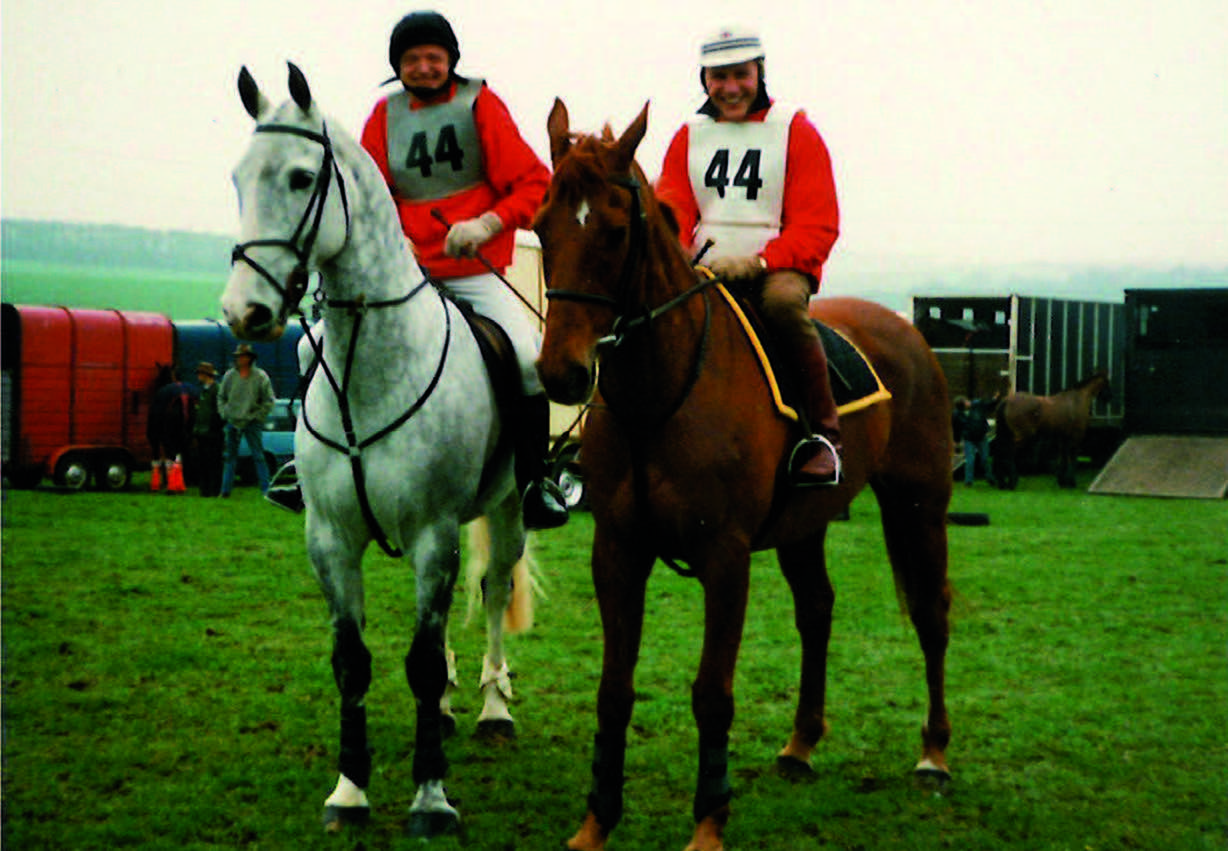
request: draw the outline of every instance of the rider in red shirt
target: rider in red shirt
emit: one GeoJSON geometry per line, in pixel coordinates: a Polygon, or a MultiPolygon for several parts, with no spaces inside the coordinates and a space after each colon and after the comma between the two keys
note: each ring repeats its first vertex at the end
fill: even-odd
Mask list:
{"type": "Polygon", "coordinates": [[[360,139],[384,175],[397,206],[402,226],[424,268],[457,296],[472,303],[477,312],[495,320],[508,334],[520,365],[523,396],[511,417],[515,443],[517,485],[522,493],[525,524],[529,529],[558,527],[567,521],[567,510],[561,493],[547,475],[545,462],[549,435],[549,405],[534,366],[540,347],[540,333],[508,285],[499,279],[512,260],[516,228],[527,227],[541,202],[550,181],[550,172],[522,137],[504,102],[482,81],[456,74],[460,46],[448,21],[436,12],[413,12],[395,26],[390,39],[389,61],[402,88],[376,103],[360,139]]]}
{"type": "MultiPolygon", "coordinates": [[[[361,142],[383,174],[396,204],[401,224],[423,269],[451,293],[500,325],[510,338],[518,362],[522,393],[505,420],[513,435],[516,483],[521,494],[526,529],[554,528],[567,522],[567,510],[561,491],[547,475],[546,460],[549,438],[549,405],[535,368],[540,345],[540,331],[502,277],[513,258],[516,229],[529,226],[550,182],[549,171],[522,137],[504,102],[482,81],[456,74],[460,46],[450,23],[437,12],[415,12],[405,16],[392,30],[388,59],[401,88],[377,102],[361,133],[361,142]]],[[[275,488],[270,501],[294,511],[302,507],[298,488],[275,488]]]]}
{"type": "Polygon", "coordinates": [[[836,406],[831,395],[823,346],[808,314],[808,299],[818,291],[823,265],[839,234],[839,215],[830,157],[821,136],[802,110],[768,98],[764,78],[764,51],[758,35],[745,30],[723,29],[706,40],[701,48],[700,79],[708,98],[697,114],[677,131],[667,151],[655,193],[675,219],[682,245],[694,254],[703,252],[703,261],[724,281],[753,288],[761,317],[795,369],[793,389],[800,399],[803,422],[810,432],[791,452],[789,470],[795,485],[830,486],[840,480],[840,438],[836,406]]]}

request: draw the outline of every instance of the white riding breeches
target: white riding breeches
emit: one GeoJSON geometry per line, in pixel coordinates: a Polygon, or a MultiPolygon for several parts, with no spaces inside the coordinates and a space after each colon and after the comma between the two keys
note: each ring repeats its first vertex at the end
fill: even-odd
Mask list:
{"type": "Polygon", "coordinates": [[[523,392],[527,397],[544,393],[536,368],[536,361],[540,350],[541,338],[534,319],[527,309],[505,283],[492,273],[443,280],[442,284],[457,297],[472,304],[476,312],[491,319],[504,329],[510,340],[519,365],[523,392]]]}

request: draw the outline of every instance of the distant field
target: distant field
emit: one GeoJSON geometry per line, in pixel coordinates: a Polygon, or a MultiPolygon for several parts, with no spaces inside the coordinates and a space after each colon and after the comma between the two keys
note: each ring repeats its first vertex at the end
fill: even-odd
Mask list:
{"type": "Polygon", "coordinates": [[[148,311],[164,314],[175,320],[199,319],[220,317],[219,299],[225,283],[223,278],[201,273],[180,273],[139,269],[72,266],[30,261],[5,259],[0,270],[0,294],[6,303],[63,305],[73,307],[148,311]]]}

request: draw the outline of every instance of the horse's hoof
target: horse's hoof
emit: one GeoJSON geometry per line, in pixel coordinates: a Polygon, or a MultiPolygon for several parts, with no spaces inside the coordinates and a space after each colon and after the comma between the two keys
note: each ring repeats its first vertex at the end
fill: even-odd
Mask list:
{"type": "Polygon", "coordinates": [[[326,833],[338,833],[342,831],[348,826],[358,827],[366,825],[370,819],[370,807],[349,807],[328,805],[324,808],[322,820],[323,826],[326,833]]]}
{"type": "Polygon", "coordinates": [[[430,811],[410,811],[406,832],[408,838],[429,839],[441,836],[456,834],[460,829],[460,821],[459,816],[455,811],[439,810],[430,811]]]}
{"type": "Polygon", "coordinates": [[[941,794],[947,787],[953,778],[948,770],[927,760],[923,760],[914,770],[914,781],[919,788],[941,794]]]}
{"type": "Polygon", "coordinates": [[[776,764],[777,773],[782,777],[793,782],[807,782],[815,780],[817,775],[813,768],[807,763],[794,757],[782,755],[777,757],[776,764]]]}
{"type": "Polygon", "coordinates": [[[510,719],[489,719],[479,721],[475,731],[474,738],[485,742],[497,744],[515,741],[516,733],[514,721],[510,719]]]}

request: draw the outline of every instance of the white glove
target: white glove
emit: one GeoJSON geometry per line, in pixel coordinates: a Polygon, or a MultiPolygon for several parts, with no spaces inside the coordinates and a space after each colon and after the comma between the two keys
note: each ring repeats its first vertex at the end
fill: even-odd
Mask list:
{"type": "Polygon", "coordinates": [[[453,258],[462,257],[473,257],[481,246],[503,230],[503,223],[494,211],[489,211],[477,217],[452,224],[445,239],[444,250],[446,255],[453,258]]]}
{"type": "Polygon", "coordinates": [[[760,255],[750,255],[748,256],[739,256],[721,257],[714,260],[708,265],[712,273],[723,281],[733,283],[752,280],[763,275],[766,270],[766,263],[760,255]]]}

